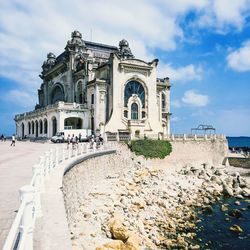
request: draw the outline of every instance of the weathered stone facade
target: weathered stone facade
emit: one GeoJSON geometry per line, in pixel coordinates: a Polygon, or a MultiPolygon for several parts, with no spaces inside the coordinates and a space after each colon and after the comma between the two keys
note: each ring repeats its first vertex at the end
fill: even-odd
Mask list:
{"type": "Polygon", "coordinates": [[[82,40],[82,34],[78,31],[74,31],[71,36],[71,40],[68,41],[63,53],[56,57],[53,53],[49,53],[46,60],[42,66],[42,72],[40,76],[43,81],[38,91],[39,104],[37,104],[34,111],[16,115],[15,118],[18,137],[51,137],[57,132],[63,131],[65,129],[91,129],[93,133],[101,133],[111,139],[121,139],[127,136],[134,137],[149,136],[153,137],[165,136],[170,133],[170,87],[169,78],[160,79],[156,77],[158,60],[156,59],[151,62],[147,62],[134,58],[127,41],[125,40],[120,41],[119,47],[111,46],[82,40]]]}

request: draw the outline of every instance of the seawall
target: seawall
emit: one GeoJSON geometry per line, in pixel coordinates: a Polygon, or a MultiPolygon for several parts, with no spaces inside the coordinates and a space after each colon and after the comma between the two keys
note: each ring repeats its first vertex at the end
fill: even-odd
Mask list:
{"type": "Polygon", "coordinates": [[[223,139],[218,139],[214,140],[204,140],[196,141],[192,140],[188,141],[181,140],[177,141],[171,141],[172,149],[172,153],[163,160],[157,159],[149,160],[148,164],[156,166],[175,167],[182,167],[186,165],[192,165],[199,166],[204,163],[211,165],[217,166],[222,164],[224,159],[227,155],[228,151],[228,145],[227,140],[223,139]]]}

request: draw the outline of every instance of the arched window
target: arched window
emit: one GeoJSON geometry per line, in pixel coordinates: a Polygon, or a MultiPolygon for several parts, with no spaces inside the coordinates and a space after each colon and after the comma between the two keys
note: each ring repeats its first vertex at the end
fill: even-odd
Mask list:
{"type": "Polygon", "coordinates": [[[141,83],[140,83],[136,81],[131,81],[129,82],[128,82],[125,88],[124,97],[124,106],[127,107],[129,98],[134,94],[136,94],[140,99],[142,104],[142,108],[146,107],[145,106],[145,92],[144,88],[141,83]]]}
{"type": "Polygon", "coordinates": [[[57,132],[57,120],[54,116],[52,119],[52,135],[54,136],[57,132]]]}
{"type": "Polygon", "coordinates": [[[34,121],[32,121],[32,134],[34,134],[34,129],[35,131],[34,126],[34,121]]]}
{"type": "Polygon", "coordinates": [[[22,138],[24,138],[25,134],[25,127],[23,122],[22,124],[22,138]]]}
{"type": "Polygon", "coordinates": [[[28,133],[30,136],[31,132],[31,124],[32,123],[28,122],[28,133]]]}
{"type": "Polygon", "coordinates": [[[166,97],[164,93],[162,93],[162,109],[165,109],[166,107],[166,97]]]}
{"type": "Polygon", "coordinates": [[[64,95],[63,90],[61,86],[57,85],[53,90],[51,96],[51,104],[53,104],[59,101],[64,101],[64,95]]]}
{"type": "Polygon", "coordinates": [[[42,134],[43,132],[43,124],[41,119],[39,122],[39,133],[42,134]]]}
{"type": "Polygon", "coordinates": [[[44,119],[44,134],[47,134],[47,128],[48,124],[47,119],[44,119]]]}
{"type": "Polygon", "coordinates": [[[79,81],[77,85],[75,99],[76,102],[79,103],[83,104],[85,102],[84,98],[85,100],[85,90],[84,85],[82,81],[79,81]]]}
{"type": "Polygon", "coordinates": [[[138,120],[138,107],[137,103],[132,103],[131,108],[131,119],[134,120],[138,120]]]}

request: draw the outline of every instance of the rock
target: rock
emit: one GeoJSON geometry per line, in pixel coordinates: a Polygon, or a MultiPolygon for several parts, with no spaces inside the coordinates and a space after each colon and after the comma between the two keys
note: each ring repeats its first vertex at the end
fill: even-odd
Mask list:
{"type": "Polygon", "coordinates": [[[201,209],[203,213],[208,214],[212,214],[213,212],[213,208],[210,206],[204,206],[206,207],[202,207],[202,209],[201,209]]]}
{"type": "Polygon", "coordinates": [[[232,231],[238,233],[242,233],[243,231],[243,229],[239,226],[235,224],[234,225],[230,227],[230,231],[232,231]]]}
{"type": "Polygon", "coordinates": [[[112,250],[110,249],[117,250],[126,250],[125,245],[122,241],[118,240],[114,240],[112,241],[107,243],[100,247],[97,247],[96,250],[112,250]]]}
{"type": "Polygon", "coordinates": [[[222,174],[222,173],[218,168],[216,171],[215,169],[214,175],[221,176],[222,174]]]}
{"type": "Polygon", "coordinates": [[[89,213],[84,213],[83,216],[86,220],[87,219],[91,218],[91,214],[89,213]]]}
{"type": "Polygon", "coordinates": [[[227,205],[223,204],[222,204],[220,209],[222,209],[220,210],[224,212],[228,210],[228,205],[226,204],[227,205]]]}
{"type": "Polygon", "coordinates": [[[145,201],[141,198],[137,197],[133,199],[132,203],[137,206],[137,207],[141,209],[145,207],[146,205],[145,201]]]}
{"type": "Polygon", "coordinates": [[[126,249],[129,250],[140,250],[140,246],[142,243],[142,242],[141,238],[137,235],[133,233],[130,233],[128,238],[125,244],[126,249]]]}
{"type": "Polygon", "coordinates": [[[241,211],[237,209],[233,209],[228,212],[228,213],[231,217],[240,218],[242,215],[241,211]]]}
{"type": "Polygon", "coordinates": [[[223,188],[223,192],[224,196],[229,197],[233,196],[234,194],[233,195],[233,190],[224,182],[222,182],[223,188]]]}
{"type": "Polygon", "coordinates": [[[240,201],[235,201],[234,204],[239,206],[240,205],[241,205],[240,201]]]}
{"type": "Polygon", "coordinates": [[[244,188],[243,187],[242,192],[241,194],[245,197],[250,197],[250,189],[248,188],[244,188]]]}
{"type": "Polygon", "coordinates": [[[113,218],[110,219],[109,224],[109,229],[112,235],[115,239],[120,240],[124,242],[128,239],[128,232],[127,228],[123,226],[123,222],[124,220],[122,216],[118,214],[114,213],[114,214],[113,218]]]}
{"type": "Polygon", "coordinates": [[[191,250],[199,250],[200,248],[200,246],[198,245],[190,245],[189,248],[191,250]]]}

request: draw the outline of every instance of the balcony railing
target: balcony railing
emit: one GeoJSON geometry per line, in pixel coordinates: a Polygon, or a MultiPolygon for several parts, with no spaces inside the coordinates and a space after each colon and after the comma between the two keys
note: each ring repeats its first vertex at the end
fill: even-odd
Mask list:
{"type": "Polygon", "coordinates": [[[57,108],[65,110],[73,110],[78,109],[82,110],[87,108],[87,104],[70,103],[60,102],[55,103],[57,104],[52,104],[47,106],[43,108],[38,109],[33,111],[20,114],[17,114],[15,117],[16,120],[21,119],[27,116],[31,116],[36,115],[39,113],[51,110],[57,108]]]}

